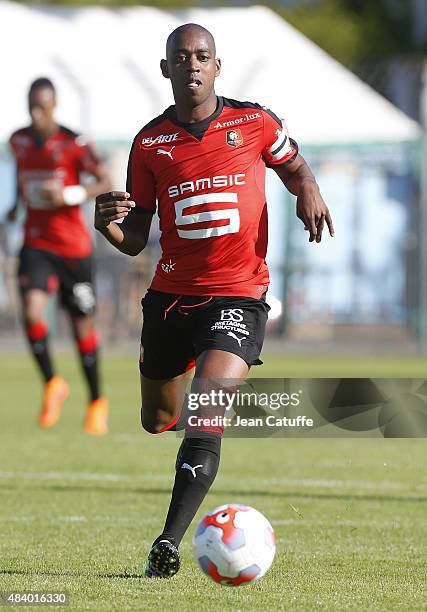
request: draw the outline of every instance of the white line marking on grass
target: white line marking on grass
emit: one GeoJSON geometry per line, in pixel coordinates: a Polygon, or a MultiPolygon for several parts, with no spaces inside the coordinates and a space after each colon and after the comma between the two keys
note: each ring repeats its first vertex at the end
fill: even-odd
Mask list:
{"type": "Polygon", "coordinates": [[[83,516],[65,516],[51,517],[47,518],[42,516],[41,517],[31,516],[0,516],[0,522],[21,522],[25,523],[30,522],[39,522],[43,523],[62,522],[86,522],[87,518],[83,516]]]}
{"type": "Polygon", "coordinates": [[[0,478],[15,478],[30,479],[53,480],[85,480],[108,481],[127,481],[131,480],[131,477],[126,475],[119,475],[115,474],[83,472],[59,472],[55,471],[41,472],[0,471],[0,478]]]}
{"type": "Polygon", "coordinates": [[[12,471],[0,471],[0,478],[7,479],[11,478],[37,480],[76,480],[85,481],[134,482],[143,480],[158,481],[169,481],[173,478],[174,474],[142,474],[133,475],[119,474],[84,472],[60,472],[56,471],[36,472],[12,471]]]}
{"type": "Polygon", "coordinates": [[[400,528],[405,527],[409,529],[413,529],[413,521],[408,519],[407,523],[403,524],[399,521],[379,521],[365,520],[335,519],[332,517],[330,521],[319,519],[308,519],[304,518],[298,519],[271,519],[272,526],[300,525],[298,526],[305,525],[310,526],[317,525],[332,529],[336,526],[353,527],[357,528],[361,527],[365,527],[382,530],[383,529],[400,528]]]}
{"type": "Polygon", "coordinates": [[[293,485],[309,487],[334,488],[352,488],[375,489],[379,488],[386,489],[398,489],[409,485],[406,483],[400,483],[393,481],[380,480],[378,481],[369,481],[322,479],[293,479],[273,478],[271,479],[261,480],[262,484],[275,485],[273,484],[293,485]]]}
{"type": "Polygon", "coordinates": [[[37,517],[29,516],[21,516],[23,517],[17,516],[3,516],[5,517],[0,517],[0,522],[33,522],[38,519],[35,518],[37,517]]]}
{"type": "MultiPolygon", "coordinates": [[[[98,515],[90,517],[82,516],[57,516],[47,518],[44,516],[14,516],[16,515],[4,516],[0,516],[0,523],[18,522],[21,523],[29,523],[33,522],[42,523],[73,522],[79,523],[92,522],[112,522],[115,524],[122,523],[126,524],[135,523],[134,517],[112,516],[102,516],[98,515]]],[[[157,524],[160,519],[154,518],[144,518],[144,524],[157,524]]]]}
{"type": "MultiPolygon", "coordinates": [[[[427,488],[427,483],[421,482],[414,484],[410,482],[402,482],[386,480],[350,480],[328,479],[294,479],[284,478],[254,479],[245,479],[245,487],[254,485],[261,486],[293,486],[311,488],[344,489],[391,490],[395,491],[400,489],[423,490],[427,488]]],[[[135,475],[86,472],[63,472],[55,471],[37,472],[15,471],[0,471],[0,479],[16,479],[82,481],[117,482],[130,482],[135,483],[147,481],[171,481],[173,474],[139,474],[135,475]]],[[[222,485],[231,482],[235,485],[235,480],[223,475],[219,480],[222,485]]]]}
{"type": "MultiPolygon", "coordinates": [[[[427,483],[418,483],[415,485],[410,482],[401,482],[386,480],[369,481],[357,480],[300,479],[272,478],[268,479],[245,480],[245,485],[248,486],[254,484],[268,486],[275,486],[279,485],[286,486],[292,486],[312,488],[345,489],[351,488],[354,489],[382,490],[419,489],[423,490],[427,488],[427,483]]],[[[224,477],[224,481],[227,481],[227,477],[224,477]]]]}

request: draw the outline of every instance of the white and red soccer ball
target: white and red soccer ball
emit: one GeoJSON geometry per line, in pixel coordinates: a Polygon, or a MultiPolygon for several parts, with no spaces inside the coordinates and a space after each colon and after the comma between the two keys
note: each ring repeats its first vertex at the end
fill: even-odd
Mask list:
{"type": "Polygon", "coordinates": [[[216,508],[205,515],[197,527],[193,539],[194,554],[199,565],[204,573],[220,584],[231,586],[236,586],[256,580],[262,577],[269,569],[275,556],[276,544],[275,534],[268,520],[258,511],[248,506],[237,504],[228,504],[216,508]]]}

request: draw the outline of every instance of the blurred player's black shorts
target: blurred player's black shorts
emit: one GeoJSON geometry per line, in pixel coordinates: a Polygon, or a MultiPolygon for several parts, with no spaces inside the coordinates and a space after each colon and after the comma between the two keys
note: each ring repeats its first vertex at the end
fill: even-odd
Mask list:
{"type": "Polygon", "coordinates": [[[194,360],[205,350],[215,349],[233,353],[239,356],[249,365],[258,365],[262,363],[259,358],[263,343],[269,308],[265,300],[265,295],[260,299],[245,297],[194,296],[171,294],[149,289],[142,301],[143,315],[144,319],[141,338],[140,372],[147,378],[162,380],[180,375],[194,366],[194,360]]]}
{"type": "Polygon", "coordinates": [[[78,258],[65,258],[46,251],[24,246],[20,252],[18,274],[20,291],[25,292],[31,289],[38,289],[50,293],[59,292],[61,303],[72,315],[83,316],[94,312],[96,302],[92,282],[92,257],[78,258]]]}

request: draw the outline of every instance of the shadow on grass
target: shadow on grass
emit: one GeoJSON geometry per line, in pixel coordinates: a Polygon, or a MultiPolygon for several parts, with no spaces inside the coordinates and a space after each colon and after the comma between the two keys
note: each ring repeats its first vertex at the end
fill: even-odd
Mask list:
{"type": "MultiPolygon", "coordinates": [[[[232,494],[233,496],[248,497],[292,498],[327,500],[333,500],[393,502],[427,503],[427,497],[417,496],[407,496],[352,494],[322,493],[315,492],[311,493],[298,491],[244,490],[225,490],[213,488],[210,494],[228,497],[232,494]]],[[[83,492],[113,493],[120,494],[157,495],[170,495],[172,488],[134,487],[124,487],[120,488],[106,485],[94,486],[69,485],[65,486],[55,485],[40,486],[28,485],[16,487],[10,484],[6,484],[0,483],[0,490],[17,490],[22,491],[23,487],[27,490],[48,491],[54,491],[62,493],[83,492]]]]}
{"type": "MultiPolygon", "coordinates": [[[[65,577],[86,578],[93,577],[89,575],[65,571],[63,572],[46,571],[26,570],[20,570],[0,569],[0,575],[21,576],[32,576],[55,577],[65,577]]],[[[133,574],[126,572],[113,574],[96,574],[95,578],[118,579],[140,579],[145,577],[141,574],[133,574]]]]}

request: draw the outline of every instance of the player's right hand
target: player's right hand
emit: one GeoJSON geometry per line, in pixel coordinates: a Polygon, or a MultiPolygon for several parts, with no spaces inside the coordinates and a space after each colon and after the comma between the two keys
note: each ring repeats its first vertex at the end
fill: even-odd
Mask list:
{"type": "Polygon", "coordinates": [[[125,218],[128,214],[135,206],[135,202],[129,200],[130,194],[126,192],[113,191],[107,193],[101,194],[96,197],[95,210],[95,216],[94,223],[96,229],[100,230],[108,226],[112,222],[125,218]]]}
{"type": "Polygon", "coordinates": [[[18,206],[16,205],[15,205],[9,211],[6,216],[6,220],[9,222],[15,222],[17,217],[18,210],[18,206]]]}

